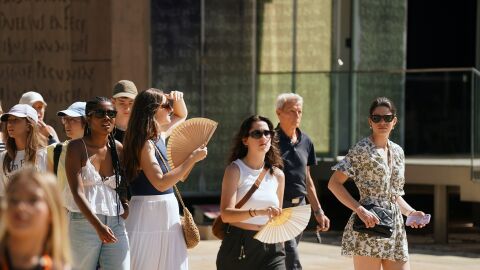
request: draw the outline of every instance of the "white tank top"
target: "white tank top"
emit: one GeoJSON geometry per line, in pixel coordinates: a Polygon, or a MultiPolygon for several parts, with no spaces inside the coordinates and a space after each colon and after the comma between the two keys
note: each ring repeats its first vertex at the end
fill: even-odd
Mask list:
{"type": "MultiPolygon", "coordinates": [[[[121,203],[115,190],[116,185],[115,180],[115,175],[103,178],[95,168],[88,157],[87,149],[85,143],[82,138],[82,142],[84,143],[87,159],[85,166],[81,168],[81,173],[84,192],[88,204],[93,213],[108,216],[117,216],[117,203],[121,203]]],[[[72,212],[80,212],[80,210],[76,204],[71,193],[68,185],[66,186],[69,188],[64,190],[66,208],[72,212]]],[[[123,214],[124,210],[121,204],[119,206],[120,213],[118,215],[123,214]]]]}
{"type": "MultiPolygon", "coordinates": [[[[277,194],[278,185],[278,181],[276,177],[268,172],[265,176],[259,187],[250,198],[240,209],[251,209],[265,208],[271,206],[279,207],[279,202],[277,194]]],[[[240,172],[240,176],[237,188],[236,203],[238,203],[245,195],[259,176],[263,169],[256,170],[248,167],[242,160],[238,159],[232,162],[239,167],[240,172]]],[[[241,222],[244,223],[259,225],[263,225],[267,223],[269,219],[267,216],[256,216],[241,222]]]]}

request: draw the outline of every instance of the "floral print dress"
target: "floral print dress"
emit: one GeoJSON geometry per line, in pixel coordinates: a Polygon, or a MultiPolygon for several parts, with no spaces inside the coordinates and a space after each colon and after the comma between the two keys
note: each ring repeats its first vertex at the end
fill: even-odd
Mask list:
{"type": "Polygon", "coordinates": [[[354,214],[353,212],[344,230],[342,242],[342,255],[351,256],[355,255],[372,257],[396,261],[408,261],[408,247],[404,222],[399,206],[395,201],[396,197],[404,195],[403,187],[405,182],[404,175],[405,166],[403,149],[398,145],[388,140],[388,148],[390,152],[391,167],[378,152],[375,145],[369,137],[359,141],[348,153],[342,161],[332,167],[332,170],[341,171],[355,182],[360,194],[360,199],[359,201],[362,205],[374,203],[383,207],[393,210],[395,222],[393,233],[390,238],[383,238],[353,231],[352,227],[354,219],[354,214]]]}

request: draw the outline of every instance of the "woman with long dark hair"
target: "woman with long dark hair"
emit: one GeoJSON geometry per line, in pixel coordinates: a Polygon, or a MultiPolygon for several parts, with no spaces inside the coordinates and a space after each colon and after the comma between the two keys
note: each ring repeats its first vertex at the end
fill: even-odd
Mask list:
{"type": "Polygon", "coordinates": [[[71,194],[66,196],[66,206],[70,213],[70,227],[69,234],[71,239],[74,269],[96,269],[97,264],[103,269],[130,269],[129,245],[124,220],[128,214],[128,204],[119,194],[122,179],[120,166],[123,150],[121,143],[115,141],[111,133],[115,124],[116,113],[110,100],[102,96],[87,102],[85,110],[87,124],[85,128],[84,138],[73,140],[68,144],[65,167],[71,194]]]}
{"type": "Polygon", "coordinates": [[[124,141],[124,151],[129,154],[125,156],[124,162],[127,176],[130,181],[130,188],[132,197],[130,203],[130,215],[127,221],[127,230],[129,235],[131,247],[131,269],[169,270],[188,269],[188,263],[186,246],[180,222],[179,207],[172,188],[195,164],[206,157],[207,153],[206,147],[201,147],[192,152],[189,158],[177,167],[170,171],[168,165],[165,145],[163,139],[169,135],[174,127],[185,119],[187,114],[186,106],[181,92],[175,91],[165,94],[160,90],[152,88],[142,92],[136,96],[124,141]]]}
{"type": "MultiPolygon", "coordinates": [[[[406,270],[410,269],[407,238],[402,215],[422,218],[425,214],[421,211],[417,211],[408,204],[402,197],[405,193],[403,189],[405,182],[404,174],[405,160],[403,148],[388,139],[397,122],[396,109],[392,101],[385,97],[378,97],[371,103],[368,120],[372,134],[361,140],[351,148],[345,158],[333,167],[334,172],[329,181],[328,186],[337,199],[353,211],[350,219],[345,227],[342,242],[342,255],[353,256],[353,262],[355,270],[378,270],[382,269],[389,270],[397,269],[406,270]],[[374,228],[380,221],[378,216],[365,208],[373,204],[392,211],[393,228],[391,237],[383,237],[375,236],[362,232],[355,231],[352,226],[357,215],[367,228],[374,228]],[[355,200],[343,185],[349,177],[355,182],[360,194],[360,200],[355,200]]],[[[426,225],[413,222],[412,227],[420,228],[426,225]]]]}
{"type": "Polygon", "coordinates": [[[37,112],[31,106],[24,104],[18,104],[9,109],[11,110],[1,116],[3,131],[3,139],[5,143],[6,151],[0,152],[0,197],[5,196],[5,187],[11,174],[17,170],[28,164],[34,166],[40,171],[46,171],[46,150],[42,145],[39,138],[40,134],[38,128],[38,119],[37,112]]]}
{"type": "MultiPolygon", "coordinates": [[[[2,122],[0,122],[0,153],[4,151],[5,149],[5,144],[3,137],[3,127],[4,123],[2,122]]],[[[0,117],[3,113],[2,105],[1,103],[1,99],[0,101],[0,117]]]]}
{"type": "Polygon", "coordinates": [[[222,184],[221,203],[221,215],[223,222],[229,223],[226,233],[217,256],[217,269],[285,269],[285,254],[282,243],[270,244],[265,244],[253,238],[260,228],[268,222],[270,218],[281,214],[284,189],[284,175],[282,171],[283,165],[278,146],[278,140],[272,123],[268,118],[260,116],[252,116],[244,120],[233,142],[233,148],[229,160],[230,164],[226,168],[222,184]],[[242,199],[257,179],[264,169],[268,171],[258,188],[241,208],[236,209],[235,205],[242,199]]]}

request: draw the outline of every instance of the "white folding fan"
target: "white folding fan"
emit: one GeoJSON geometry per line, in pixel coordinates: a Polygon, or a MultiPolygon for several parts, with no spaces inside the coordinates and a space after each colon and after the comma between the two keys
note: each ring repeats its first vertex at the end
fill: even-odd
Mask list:
{"type": "Polygon", "coordinates": [[[284,242],[292,239],[299,235],[307,226],[310,219],[311,213],[311,209],[310,205],[303,205],[294,207],[282,209],[282,214],[271,219],[259,232],[255,234],[254,238],[264,243],[268,243],[270,244],[284,242]]]}
{"type": "MultiPolygon", "coordinates": [[[[167,155],[170,168],[173,169],[183,163],[193,151],[202,145],[207,145],[207,144],[215,131],[218,123],[212,120],[205,118],[191,118],[182,123],[175,128],[170,136],[167,147],[167,155]]],[[[188,175],[190,171],[181,178],[185,179],[188,175]]]]}

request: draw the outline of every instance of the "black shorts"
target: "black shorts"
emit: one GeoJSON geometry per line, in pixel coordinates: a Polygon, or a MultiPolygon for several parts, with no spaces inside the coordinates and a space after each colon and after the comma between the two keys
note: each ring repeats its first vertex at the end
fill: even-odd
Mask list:
{"type": "Polygon", "coordinates": [[[233,226],[227,226],[227,230],[217,255],[216,265],[218,270],[237,270],[235,269],[243,270],[247,269],[251,270],[258,269],[281,270],[285,270],[285,252],[283,247],[283,243],[267,244],[261,242],[253,238],[257,231],[244,230],[233,226]]]}

